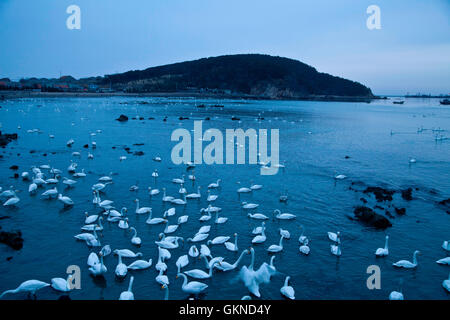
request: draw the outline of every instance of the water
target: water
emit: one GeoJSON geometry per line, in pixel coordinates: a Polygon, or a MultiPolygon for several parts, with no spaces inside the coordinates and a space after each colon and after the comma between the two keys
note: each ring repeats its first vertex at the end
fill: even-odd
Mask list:
{"type": "MultiPolygon", "coordinates": [[[[256,267],[270,258],[265,248],[279,242],[278,228],[289,229],[292,239],[284,241],[284,250],[276,255],[275,264],[279,273],[266,285],[261,285],[262,299],[279,299],[285,276],[289,274],[298,299],[386,299],[391,291],[399,289],[399,281],[403,280],[402,290],[406,299],[449,299],[441,284],[448,277],[449,267],[434,263],[447,255],[440,245],[450,238],[449,227],[450,216],[436,202],[450,197],[450,141],[435,142],[431,131],[417,132],[418,127],[450,129],[450,109],[439,105],[437,100],[408,99],[404,105],[392,105],[390,101],[378,101],[370,104],[356,103],[273,101],[227,101],[188,99],[114,97],[98,98],[21,99],[1,102],[0,117],[3,132],[19,132],[19,139],[0,151],[0,183],[5,191],[11,185],[22,191],[17,208],[0,208],[0,214],[12,217],[1,221],[2,230],[21,229],[25,240],[23,250],[15,251],[4,245],[0,246],[0,291],[12,288],[31,278],[49,282],[52,277],[64,277],[67,266],[75,264],[82,268],[81,289],[70,293],[71,299],[116,299],[127,288],[130,274],[135,275],[134,290],[136,299],[163,299],[164,293],[155,281],[157,252],[154,242],[165,225],[146,225],[147,216],[136,216],[134,199],[139,198],[142,206],[152,206],[154,217],[160,217],[169,206],[161,202],[161,195],[150,200],[146,187],[166,187],[169,195],[178,196],[178,185],[171,183],[171,179],[186,174],[185,166],[176,166],[170,160],[172,130],[179,128],[193,129],[193,120],[211,117],[210,121],[203,121],[203,129],[216,128],[224,131],[228,128],[280,128],[280,158],[285,161],[286,169],[273,176],[260,176],[258,165],[199,165],[195,170],[197,184],[187,183],[188,192],[196,192],[198,184],[202,186],[202,201],[190,200],[186,207],[177,206],[177,215],[169,218],[169,224],[175,224],[179,215],[190,214],[188,223],[181,225],[176,234],[188,239],[200,228],[199,209],[206,206],[206,190],[209,183],[221,178],[222,184],[216,204],[230,221],[222,225],[211,224],[210,238],[238,233],[239,253],[231,253],[222,246],[211,246],[213,256],[222,256],[231,263],[251,244],[251,230],[261,222],[247,218],[240,206],[241,200],[261,204],[257,211],[270,216],[275,208],[296,214],[295,221],[267,221],[266,243],[256,246],[256,267]],[[132,248],[131,234],[106,221],[101,241],[114,249],[127,248],[143,253],[143,259],[153,258],[152,269],[130,272],[124,281],[117,281],[114,276],[117,258],[111,255],[104,259],[108,270],[104,281],[94,280],[89,274],[86,262],[90,250],[85,244],[74,240],[84,222],[84,212],[99,213],[92,203],[91,187],[99,177],[112,172],[117,173],[102,199],[114,200],[116,208],[127,207],[130,225],[135,227],[144,244],[139,248],[132,248]],[[393,204],[407,209],[406,215],[391,219],[393,226],[386,231],[379,231],[349,219],[362,194],[349,190],[352,180],[396,189],[414,187],[414,201],[406,202],[396,193],[393,204]],[[21,173],[34,165],[49,164],[64,171],[64,177],[71,159],[78,163],[78,171],[84,168],[89,176],[79,179],[74,189],[67,189],[60,183],[57,188],[76,202],[73,208],[64,211],[61,201],[41,199],[42,187],[36,196],[28,196],[28,183],[14,179],[10,166],[16,163],[21,173]],[[367,266],[375,264],[381,267],[381,290],[367,290],[367,266]],[[400,259],[411,259],[415,249],[422,251],[417,270],[397,270],[391,264],[400,259]],[[337,258],[331,254],[327,231],[342,233],[342,256],[337,258]],[[310,241],[311,254],[305,257],[298,252],[299,225],[304,226],[310,241]],[[390,255],[382,259],[375,259],[374,249],[384,246],[385,233],[390,234],[390,255]],[[236,190],[242,186],[249,186],[252,179],[264,189],[238,197],[236,190]],[[195,104],[225,104],[225,109],[196,109],[195,104]],[[123,145],[145,152],[144,157],[126,154],[123,145]],[[335,172],[347,175],[348,179],[335,183],[333,178],[335,172]],[[289,198],[285,205],[278,201],[279,195],[287,190],[289,198]],[[113,120],[123,113],[131,118],[124,124],[113,120]],[[91,140],[97,142],[97,149],[82,149],[91,140]],[[150,174],[157,168],[160,174],[156,184],[150,174]],[[129,187],[138,182],[139,192],[129,192],[129,187]],[[65,147],[70,138],[76,139],[73,148],[65,147]],[[81,159],[72,157],[72,151],[81,151],[81,159]],[[152,161],[153,156],[162,156],[162,163],[152,161]],[[146,117],[144,121],[130,119],[136,115],[146,117]],[[409,165],[409,157],[417,158],[417,164],[409,165]],[[42,133],[26,133],[33,128],[41,129],[42,133]],[[260,112],[265,119],[260,122],[254,120],[260,112]],[[148,101],[148,105],[134,104],[135,100],[148,101]],[[178,121],[179,115],[188,116],[190,120],[178,121]],[[86,159],[88,150],[95,156],[93,160],[86,159]],[[238,116],[242,121],[230,121],[233,115],[238,116]],[[128,160],[120,162],[118,157],[126,155],[128,160]],[[103,131],[90,139],[89,133],[103,131]],[[402,133],[390,135],[391,130],[402,133]]],[[[209,286],[203,299],[238,299],[249,293],[234,272],[216,273],[212,279],[204,280],[209,286]]],[[[188,295],[181,291],[182,279],[176,279],[175,260],[182,254],[186,254],[190,244],[171,251],[172,259],[167,262],[170,285],[170,299],[185,299],[188,295]]],[[[60,294],[47,287],[38,292],[38,299],[56,299],[60,294]]],[[[191,263],[184,269],[204,268],[204,261],[190,258],[191,263]]],[[[5,297],[23,299],[25,295],[18,294],[5,297]]],[[[246,255],[241,265],[250,263],[250,257],[246,255]]],[[[376,202],[366,195],[372,208],[376,202]]],[[[127,265],[135,259],[126,259],[127,265]]]]}

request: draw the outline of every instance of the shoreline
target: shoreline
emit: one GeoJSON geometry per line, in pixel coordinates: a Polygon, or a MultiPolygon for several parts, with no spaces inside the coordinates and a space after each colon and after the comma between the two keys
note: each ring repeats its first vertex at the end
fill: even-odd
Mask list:
{"type": "Polygon", "coordinates": [[[373,100],[385,99],[377,96],[371,97],[359,97],[337,96],[316,96],[284,98],[274,98],[241,94],[218,94],[210,93],[188,92],[162,92],[140,93],[110,92],[103,92],[99,93],[95,92],[45,92],[23,91],[0,91],[0,101],[25,98],[69,98],[73,97],[80,98],[115,97],[136,97],[140,98],[149,97],[182,98],[188,97],[197,98],[226,99],[256,100],[281,101],[312,101],[335,102],[364,102],[369,103],[373,100]]]}

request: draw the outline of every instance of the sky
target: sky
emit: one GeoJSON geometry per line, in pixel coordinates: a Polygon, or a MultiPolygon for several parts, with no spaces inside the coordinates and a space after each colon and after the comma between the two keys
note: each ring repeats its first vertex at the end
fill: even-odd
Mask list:
{"type": "Polygon", "coordinates": [[[450,93],[450,0],[314,0],[129,0],[0,0],[0,76],[18,80],[23,77],[56,77],[69,74],[77,78],[102,75],[141,69],[159,65],[227,54],[260,53],[293,58],[313,66],[319,71],[361,82],[377,94],[429,93],[433,94],[450,93]],[[65,24],[69,15],[65,12],[69,5],[78,5],[81,10],[81,30],[69,30],[65,24]],[[365,12],[369,5],[378,5],[381,11],[381,29],[369,30],[365,24],[369,15],[365,12]]]}

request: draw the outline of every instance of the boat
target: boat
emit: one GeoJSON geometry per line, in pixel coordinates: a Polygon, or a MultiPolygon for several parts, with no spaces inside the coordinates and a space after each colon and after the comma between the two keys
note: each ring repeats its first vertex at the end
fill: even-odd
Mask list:
{"type": "Polygon", "coordinates": [[[450,100],[448,99],[443,99],[445,100],[442,100],[441,99],[440,104],[445,105],[450,105],[450,100]]]}
{"type": "Polygon", "coordinates": [[[393,101],[393,104],[404,104],[405,101],[401,101],[397,100],[399,101],[393,101]]]}

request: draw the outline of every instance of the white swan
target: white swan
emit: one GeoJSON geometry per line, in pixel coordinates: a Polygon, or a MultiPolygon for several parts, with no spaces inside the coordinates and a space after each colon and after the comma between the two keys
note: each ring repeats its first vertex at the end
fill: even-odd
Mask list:
{"type": "Polygon", "coordinates": [[[207,240],[207,245],[214,244],[212,245],[223,244],[231,238],[228,236],[218,236],[213,239],[208,241],[207,240]]]}
{"type": "Polygon", "coordinates": [[[166,285],[166,286],[169,285],[169,280],[167,276],[163,274],[163,270],[160,270],[158,275],[157,275],[155,279],[156,281],[157,282],[163,286],[166,285]]]}
{"type": "Polygon", "coordinates": [[[115,249],[114,252],[115,255],[121,255],[123,259],[124,258],[134,258],[141,257],[143,254],[141,252],[135,253],[132,251],[128,249],[115,249]]]}
{"type": "Polygon", "coordinates": [[[127,271],[128,269],[126,265],[122,262],[122,257],[119,253],[118,258],[118,265],[116,266],[115,273],[117,277],[122,278],[126,276],[127,275],[127,271]]]}
{"type": "Polygon", "coordinates": [[[151,212],[150,210],[149,215],[146,221],[146,224],[154,225],[156,224],[165,223],[169,220],[165,219],[165,215],[163,218],[152,218],[152,210],[151,212]]]}
{"type": "Polygon", "coordinates": [[[254,184],[252,181],[251,184],[250,189],[253,190],[258,190],[262,188],[262,185],[254,184]]]}
{"type": "Polygon", "coordinates": [[[443,281],[442,284],[442,286],[448,291],[446,292],[450,292],[450,275],[449,273],[449,277],[448,279],[443,281]]]}
{"type": "Polygon", "coordinates": [[[188,255],[182,255],[177,259],[176,264],[178,273],[182,272],[181,271],[181,268],[183,268],[189,264],[189,260],[188,255]]]}
{"type": "Polygon", "coordinates": [[[209,234],[208,234],[200,233],[202,234],[197,234],[192,238],[188,238],[187,241],[190,242],[200,242],[206,239],[207,237],[208,239],[209,234]]]}
{"type": "Polygon", "coordinates": [[[59,194],[58,196],[58,200],[62,202],[63,202],[64,206],[72,206],[74,205],[74,201],[70,198],[66,196],[62,196],[62,194],[59,194]]]}
{"type": "Polygon", "coordinates": [[[436,263],[444,265],[450,265],[450,257],[447,257],[443,258],[439,260],[436,261],[436,263]]]}
{"type": "Polygon", "coordinates": [[[210,212],[209,211],[205,214],[207,215],[202,215],[199,219],[200,223],[201,222],[209,221],[211,218],[212,217],[210,212]]]}
{"type": "Polygon", "coordinates": [[[242,187],[238,189],[237,192],[240,193],[247,193],[252,192],[252,189],[246,187],[242,187]]]}
{"type": "Polygon", "coordinates": [[[99,254],[100,258],[100,263],[95,264],[89,268],[90,273],[94,276],[101,276],[104,274],[106,274],[107,270],[106,266],[104,265],[103,258],[103,254],[101,253],[99,254]]]}
{"type": "Polygon", "coordinates": [[[68,275],[67,279],[59,278],[52,278],[51,281],[51,287],[57,291],[64,292],[68,292],[72,290],[72,289],[69,283],[72,277],[72,275],[68,275]]]}
{"type": "Polygon", "coordinates": [[[277,219],[284,220],[291,220],[296,218],[296,215],[289,213],[280,213],[282,212],[278,209],[275,209],[273,213],[277,219]],[[276,213],[278,214],[275,215],[275,213],[276,213]]]}
{"type": "Polygon", "coordinates": [[[14,196],[3,203],[3,206],[7,207],[8,206],[15,206],[20,200],[21,199],[16,196],[14,196]]]}
{"type": "Polygon", "coordinates": [[[163,188],[163,194],[162,201],[165,202],[170,202],[175,199],[173,198],[175,197],[170,196],[166,196],[166,190],[167,189],[163,188]]]}
{"type": "Polygon", "coordinates": [[[176,225],[166,225],[166,227],[164,231],[164,233],[168,234],[173,233],[178,229],[179,225],[178,224],[176,225]]]}
{"type": "Polygon", "coordinates": [[[260,204],[251,203],[243,202],[242,204],[242,208],[245,209],[249,210],[250,209],[254,209],[258,207],[259,205],[260,204]]]}
{"type": "Polygon", "coordinates": [[[341,256],[342,252],[340,246],[340,244],[338,243],[336,244],[334,244],[330,245],[331,253],[336,256],[341,256]]]}
{"type": "Polygon", "coordinates": [[[136,204],[136,208],[135,213],[138,214],[145,214],[150,213],[152,209],[149,207],[141,207],[140,209],[139,203],[139,199],[135,199],[136,204]]]}
{"type": "Polygon", "coordinates": [[[214,195],[210,193],[210,190],[208,190],[208,195],[207,200],[208,202],[212,202],[216,200],[217,200],[218,196],[219,195],[214,195]]]}
{"type": "Polygon", "coordinates": [[[205,284],[200,282],[194,281],[188,282],[187,276],[186,275],[182,273],[177,273],[177,278],[182,276],[184,280],[182,286],[182,291],[183,291],[190,294],[198,294],[205,290],[205,289],[209,286],[205,284]]]}
{"type": "Polygon", "coordinates": [[[263,243],[265,242],[267,238],[265,234],[265,228],[263,224],[263,228],[261,230],[261,234],[255,236],[252,240],[252,244],[256,244],[263,243]]]}
{"type": "Polygon", "coordinates": [[[129,287],[128,285],[128,290],[121,293],[119,299],[120,300],[134,300],[134,295],[132,291],[132,286],[134,281],[134,277],[132,275],[130,278],[129,287]]]}
{"type": "Polygon", "coordinates": [[[238,259],[234,262],[236,263],[231,264],[225,261],[222,261],[219,265],[215,265],[217,269],[225,272],[226,271],[230,271],[235,269],[238,265],[244,256],[244,254],[250,254],[250,251],[246,249],[242,251],[242,252],[238,259]]]}
{"type": "Polygon", "coordinates": [[[169,208],[166,212],[165,210],[165,215],[168,216],[174,216],[176,214],[176,210],[173,206],[172,208],[169,208]]]}
{"type": "Polygon", "coordinates": [[[184,177],[186,176],[184,175],[183,174],[181,180],[180,178],[176,178],[172,179],[172,182],[178,184],[184,184],[185,182],[184,177]]]}
{"type": "Polygon", "coordinates": [[[192,258],[198,257],[200,253],[199,252],[196,246],[194,245],[192,245],[189,250],[188,252],[189,256],[194,257],[192,258]]]}
{"type": "Polygon", "coordinates": [[[302,230],[301,236],[300,234],[298,241],[301,243],[299,244],[304,244],[307,240],[308,242],[308,238],[304,235],[304,231],[305,229],[303,225],[301,226],[300,227],[301,231],[302,230]]]}
{"type": "Polygon", "coordinates": [[[156,267],[154,268],[160,272],[160,275],[167,270],[167,264],[162,261],[162,258],[160,254],[158,257],[158,260],[155,266],[156,267]]]}
{"type": "Polygon", "coordinates": [[[55,188],[47,190],[41,194],[41,196],[46,197],[48,197],[50,199],[53,197],[51,196],[56,196],[58,195],[58,191],[56,187],[55,188]]]}
{"type": "Polygon", "coordinates": [[[129,218],[121,218],[119,222],[118,227],[121,229],[127,229],[129,228],[128,219],[129,218]]]}
{"type": "Polygon", "coordinates": [[[280,228],[279,231],[281,236],[282,234],[285,239],[290,239],[290,232],[287,230],[280,228]]]}
{"type": "Polygon", "coordinates": [[[100,263],[100,261],[96,253],[95,252],[91,252],[89,256],[88,255],[87,265],[91,267],[95,265],[96,264],[100,263]]]}
{"type": "Polygon", "coordinates": [[[238,251],[238,247],[237,243],[238,235],[236,232],[234,235],[235,239],[234,243],[232,243],[228,241],[224,243],[225,246],[227,250],[234,252],[238,251]]]}
{"type": "Polygon", "coordinates": [[[166,240],[159,241],[155,241],[155,245],[156,244],[161,247],[167,249],[174,249],[179,247],[178,239],[179,240],[183,240],[183,238],[181,237],[176,237],[175,242],[171,242],[166,240]]]}
{"type": "Polygon", "coordinates": [[[150,268],[152,264],[152,259],[147,260],[149,261],[141,260],[137,260],[132,263],[129,265],[127,267],[128,270],[142,270],[150,268]]]}
{"type": "Polygon", "coordinates": [[[375,253],[376,256],[379,257],[383,257],[388,255],[389,253],[388,244],[389,236],[386,236],[385,239],[385,244],[384,248],[378,248],[375,253]]]}
{"type": "Polygon", "coordinates": [[[182,224],[187,222],[189,217],[188,215],[184,215],[179,217],[177,222],[179,223],[177,224],[182,224]]]}
{"type": "Polygon", "coordinates": [[[150,187],[148,187],[148,191],[150,196],[153,197],[151,196],[155,196],[159,194],[160,194],[160,190],[158,189],[153,189],[150,187]]]}
{"type": "Polygon", "coordinates": [[[212,265],[209,266],[209,273],[206,273],[205,271],[198,269],[189,270],[184,272],[184,274],[196,279],[207,279],[212,277],[213,270],[215,266],[216,265],[221,263],[219,261],[215,261],[212,265]]]}
{"type": "Polygon", "coordinates": [[[210,257],[212,259],[211,251],[210,250],[208,246],[204,244],[202,244],[200,248],[200,255],[206,257],[210,257]]]}
{"type": "Polygon", "coordinates": [[[216,215],[215,222],[217,224],[222,224],[227,222],[228,220],[228,218],[224,217],[219,217],[219,213],[220,212],[216,211],[216,215]]]}
{"type": "Polygon", "coordinates": [[[247,216],[253,219],[260,220],[268,220],[269,218],[265,215],[260,213],[256,213],[254,214],[248,213],[247,216]]]}
{"type": "Polygon", "coordinates": [[[406,269],[416,268],[418,264],[417,257],[418,254],[420,254],[420,251],[416,250],[413,255],[413,262],[412,262],[405,260],[401,260],[397,262],[393,263],[393,266],[401,268],[408,268],[406,269]]]}
{"type": "Polygon", "coordinates": [[[310,253],[310,249],[308,245],[309,243],[309,242],[307,239],[299,248],[300,253],[305,254],[303,255],[308,255],[310,253]]]}
{"type": "Polygon", "coordinates": [[[450,251],[450,241],[444,241],[442,245],[442,248],[447,251],[450,251]]]}
{"type": "Polygon", "coordinates": [[[185,205],[187,204],[186,195],[187,194],[183,194],[183,199],[174,199],[170,201],[172,203],[178,205],[185,205]]]}
{"type": "Polygon", "coordinates": [[[261,297],[259,290],[259,282],[257,279],[257,275],[254,269],[254,262],[255,258],[254,249],[250,247],[250,251],[252,255],[251,260],[251,262],[249,266],[243,266],[240,271],[239,275],[244,284],[248,289],[251,293],[257,297],[261,297]]]}
{"type": "Polygon", "coordinates": [[[131,240],[131,242],[133,245],[140,246],[142,242],[141,238],[139,237],[137,237],[137,230],[133,227],[132,226],[129,230],[134,232],[134,234],[131,240]]]}
{"type": "Polygon", "coordinates": [[[397,291],[392,291],[389,296],[389,300],[404,300],[404,297],[402,293],[397,291]]]}
{"type": "Polygon", "coordinates": [[[285,280],[284,285],[280,290],[281,294],[286,297],[292,300],[296,299],[295,298],[295,292],[292,286],[288,286],[290,285],[288,283],[290,278],[288,275],[285,280]]]}
{"type": "Polygon", "coordinates": [[[339,231],[336,233],[330,232],[326,233],[328,234],[328,238],[332,241],[335,242],[340,243],[340,233],[339,231]]]}
{"type": "Polygon", "coordinates": [[[283,241],[284,237],[285,236],[281,235],[280,240],[278,245],[273,245],[269,246],[269,248],[267,250],[268,252],[275,253],[279,252],[283,250],[282,239],[283,241]]]}
{"type": "Polygon", "coordinates": [[[209,225],[205,225],[207,226],[203,226],[198,230],[197,234],[205,233],[205,234],[210,232],[211,228],[211,226],[209,225]]]}
{"type": "Polygon", "coordinates": [[[98,231],[102,231],[104,228],[102,224],[103,219],[101,216],[98,220],[98,224],[92,224],[84,225],[81,229],[81,230],[86,231],[94,231],[94,230],[98,231]]]}
{"type": "Polygon", "coordinates": [[[89,216],[87,211],[86,213],[85,211],[85,215],[86,217],[84,222],[87,226],[87,224],[91,224],[95,222],[99,217],[99,215],[93,215],[89,216]]]}
{"type": "Polygon", "coordinates": [[[256,227],[252,230],[252,234],[255,235],[261,234],[263,230],[265,227],[265,223],[264,220],[261,224],[261,226],[256,227]]]}
{"type": "Polygon", "coordinates": [[[219,179],[214,183],[212,183],[208,185],[208,188],[219,188],[220,186],[221,179],[219,179]]]}
{"type": "Polygon", "coordinates": [[[186,195],[186,198],[189,199],[200,199],[201,197],[200,188],[202,187],[198,186],[197,191],[197,193],[193,193],[186,195]]]}
{"type": "Polygon", "coordinates": [[[16,289],[4,291],[0,296],[0,300],[5,294],[16,293],[25,292],[32,295],[35,295],[36,291],[48,286],[50,286],[50,284],[37,280],[28,280],[19,285],[16,289]]]}

